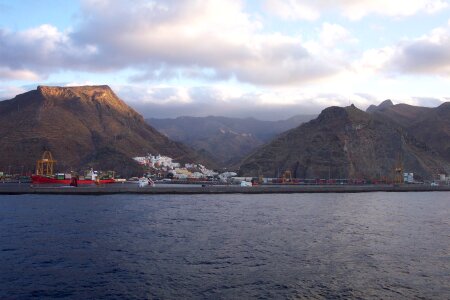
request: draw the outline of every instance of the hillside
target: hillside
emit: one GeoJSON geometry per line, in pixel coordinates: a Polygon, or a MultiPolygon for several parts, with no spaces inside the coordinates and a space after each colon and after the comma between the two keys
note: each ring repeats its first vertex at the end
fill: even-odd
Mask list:
{"type": "Polygon", "coordinates": [[[418,120],[433,109],[428,107],[423,107],[404,104],[403,103],[394,105],[390,100],[383,101],[379,106],[371,105],[366,111],[366,112],[383,116],[383,117],[387,118],[393,122],[398,124],[404,127],[409,127],[418,120]]]}
{"type": "Polygon", "coordinates": [[[270,143],[258,149],[246,158],[241,165],[240,174],[247,176],[265,175],[271,177],[276,177],[286,170],[290,170],[295,178],[370,178],[391,177],[399,154],[401,156],[406,172],[414,172],[417,178],[430,178],[437,172],[449,172],[450,164],[424,143],[418,140],[396,123],[379,114],[370,114],[360,110],[352,105],[348,107],[331,107],[322,111],[318,118],[282,134],[270,143]]]}
{"type": "Polygon", "coordinates": [[[145,122],[142,116],[132,109],[116,96],[108,86],[59,87],[40,86],[37,89],[17,96],[13,99],[0,102],[0,137],[2,142],[0,146],[0,169],[5,170],[11,166],[28,170],[34,170],[35,162],[42,154],[45,149],[50,150],[57,161],[57,169],[62,171],[92,166],[103,170],[107,169],[119,171],[124,174],[130,174],[138,170],[138,166],[132,161],[131,157],[148,153],[159,153],[170,156],[179,161],[197,161],[201,159],[196,152],[180,143],[172,141],[145,122]]]}
{"type": "Polygon", "coordinates": [[[182,142],[196,149],[207,153],[223,166],[231,166],[240,160],[256,148],[269,141],[280,133],[295,127],[306,121],[308,121],[314,117],[309,115],[298,115],[286,120],[276,121],[264,121],[251,118],[244,119],[213,116],[203,117],[180,117],[173,119],[160,119],[154,118],[145,120],[150,124],[170,138],[174,140],[182,142]]]}
{"type": "Polygon", "coordinates": [[[391,105],[380,109],[379,105],[377,109],[370,110],[373,114],[390,119],[392,121],[404,127],[408,132],[419,140],[425,142],[428,146],[432,148],[448,161],[450,161],[450,102],[446,102],[434,108],[415,106],[404,104],[391,105]]]}

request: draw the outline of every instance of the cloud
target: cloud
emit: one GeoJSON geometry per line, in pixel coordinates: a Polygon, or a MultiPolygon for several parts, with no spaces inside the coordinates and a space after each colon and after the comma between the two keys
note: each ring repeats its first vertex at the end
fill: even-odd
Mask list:
{"type": "Polygon", "coordinates": [[[419,74],[432,74],[446,77],[450,77],[450,27],[433,30],[430,34],[421,38],[409,41],[405,41],[396,46],[390,59],[386,64],[385,68],[392,72],[398,73],[419,74]]]}
{"type": "Polygon", "coordinates": [[[51,73],[64,69],[72,69],[76,70],[85,69],[89,69],[89,58],[93,51],[89,45],[85,45],[81,47],[74,46],[67,33],[60,31],[52,25],[45,24],[34,28],[16,32],[0,29],[0,43],[1,47],[0,64],[0,78],[12,79],[33,80],[45,78],[51,73]]]}
{"type": "Polygon", "coordinates": [[[422,97],[413,97],[410,102],[413,102],[410,104],[414,104],[418,106],[432,107],[436,107],[442,104],[443,102],[447,101],[449,101],[444,98],[423,97],[422,97]]]}
{"type": "Polygon", "coordinates": [[[449,4],[447,0],[398,0],[394,1],[390,0],[339,0],[335,1],[323,0],[317,0],[313,1],[305,0],[288,0],[284,1],[272,0],[265,0],[265,6],[267,11],[287,20],[306,20],[310,21],[319,19],[323,12],[332,11],[337,11],[342,15],[351,20],[358,20],[368,15],[374,14],[378,15],[394,17],[405,17],[414,15],[420,13],[424,13],[431,14],[447,8],[449,4]]]}
{"type": "Polygon", "coordinates": [[[131,78],[135,80],[149,80],[188,76],[216,80],[226,80],[234,77],[238,81],[261,85],[277,85],[307,82],[330,76],[339,72],[334,63],[316,56],[304,47],[304,41],[299,37],[288,36],[277,33],[266,33],[262,31],[263,26],[258,19],[244,12],[243,2],[238,0],[222,1],[167,1],[162,4],[153,3],[149,5],[147,1],[136,1],[131,4],[118,1],[104,1],[92,0],[84,2],[86,12],[83,26],[71,36],[81,45],[91,44],[97,46],[99,53],[96,63],[120,68],[131,65],[142,72],[131,78]]]}
{"type": "Polygon", "coordinates": [[[338,24],[333,24],[325,22],[322,26],[319,36],[319,39],[322,45],[326,47],[334,47],[340,44],[345,43],[357,43],[358,41],[347,29],[342,26],[338,24]]]}
{"type": "Polygon", "coordinates": [[[21,69],[19,69],[13,70],[7,67],[0,67],[0,78],[1,78],[9,80],[35,80],[39,79],[39,76],[35,73],[29,70],[21,69]]]}
{"type": "MultiPolygon", "coordinates": [[[[242,118],[253,117],[263,120],[283,120],[296,115],[307,114],[317,115],[328,106],[339,106],[344,107],[353,104],[361,110],[366,110],[369,105],[373,104],[377,105],[388,98],[366,93],[354,93],[348,94],[315,92],[317,93],[304,92],[300,89],[286,89],[252,92],[247,92],[239,90],[229,90],[220,86],[208,87],[203,86],[190,88],[164,87],[123,86],[114,88],[120,97],[146,118],[173,118],[181,116],[188,116],[203,117],[211,115],[242,118]]],[[[436,107],[449,99],[442,97],[421,97],[399,96],[391,98],[394,103],[404,103],[412,105],[431,107],[436,107]]]]}
{"type": "Polygon", "coordinates": [[[125,86],[114,86],[113,88],[122,99],[146,117],[169,118],[180,116],[201,116],[216,115],[234,117],[255,117],[266,120],[279,120],[288,118],[298,114],[318,114],[324,108],[332,105],[341,106],[347,106],[353,103],[360,108],[364,109],[371,104],[380,102],[385,99],[377,99],[374,95],[364,94],[356,94],[346,95],[334,93],[306,93],[297,88],[291,89],[271,89],[267,91],[250,92],[221,86],[175,87],[166,86],[152,87],[144,87],[140,85],[129,85],[125,86]]]}
{"type": "Polygon", "coordinates": [[[429,75],[433,75],[445,77],[450,77],[450,24],[449,26],[435,29],[428,34],[416,39],[406,39],[400,42],[395,45],[377,49],[371,49],[364,52],[362,58],[354,64],[356,69],[360,68],[366,71],[379,72],[389,76],[394,76],[414,74],[429,75]]]}
{"type": "MultiPolygon", "coordinates": [[[[267,86],[302,84],[334,76],[346,68],[346,64],[332,51],[324,54],[324,50],[316,51],[308,47],[308,41],[304,41],[300,36],[292,36],[274,32],[265,32],[259,18],[245,11],[243,2],[239,0],[220,1],[206,0],[167,1],[161,2],[138,0],[131,2],[104,0],[84,0],[82,4],[81,16],[75,28],[63,32],[50,25],[45,25],[18,32],[0,30],[0,43],[2,47],[2,54],[0,58],[0,68],[18,72],[28,71],[44,78],[49,74],[64,70],[103,72],[122,70],[134,70],[135,74],[130,76],[130,81],[157,81],[171,79],[197,79],[217,81],[229,80],[267,86]]],[[[345,34],[345,29],[330,24],[328,31],[332,33],[345,34]]],[[[324,32],[323,41],[329,45],[334,42],[331,37],[324,32]]],[[[0,75],[5,78],[13,76],[3,71],[0,75]]],[[[27,78],[24,72],[20,78],[27,78]]]]}
{"type": "Polygon", "coordinates": [[[317,20],[320,16],[320,10],[317,6],[306,1],[287,0],[283,1],[271,0],[265,0],[265,6],[267,11],[276,15],[284,19],[291,20],[304,20],[313,21],[317,20]]]}
{"type": "Polygon", "coordinates": [[[28,90],[24,87],[21,87],[5,85],[0,85],[0,101],[14,98],[16,95],[21,94],[26,92],[28,90]]]}

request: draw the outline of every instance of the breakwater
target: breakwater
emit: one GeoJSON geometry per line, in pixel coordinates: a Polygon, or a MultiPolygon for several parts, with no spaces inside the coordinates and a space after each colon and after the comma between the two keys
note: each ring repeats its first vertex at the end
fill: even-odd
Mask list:
{"type": "Polygon", "coordinates": [[[248,187],[244,187],[231,185],[161,185],[142,187],[136,185],[122,184],[112,184],[96,186],[82,186],[78,187],[60,186],[35,185],[25,184],[0,184],[0,194],[7,194],[11,195],[24,194],[58,194],[81,195],[123,194],[268,194],[299,193],[351,193],[374,192],[413,192],[450,191],[450,186],[410,185],[310,185],[264,185],[248,187]]]}

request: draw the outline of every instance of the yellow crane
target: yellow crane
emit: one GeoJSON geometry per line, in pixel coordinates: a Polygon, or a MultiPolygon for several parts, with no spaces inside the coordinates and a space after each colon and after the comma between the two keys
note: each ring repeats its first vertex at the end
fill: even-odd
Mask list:
{"type": "Polygon", "coordinates": [[[394,174],[393,183],[396,184],[402,184],[403,182],[403,170],[404,172],[403,164],[403,160],[401,155],[399,152],[394,168],[394,174]]]}
{"type": "Polygon", "coordinates": [[[45,151],[41,159],[37,160],[36,171],[36,175],[40,175],[49,176],[53,175],[54,165],[56,162],[56,160],[54,160],[50,151],[45,151]]]}
{"type": "Polygon", "coordinates": [[[292,175],[291,171],[287,170],[283,173],[282,180],[283,183],[289,182],[290,184],[292,181],[292,175]]]}

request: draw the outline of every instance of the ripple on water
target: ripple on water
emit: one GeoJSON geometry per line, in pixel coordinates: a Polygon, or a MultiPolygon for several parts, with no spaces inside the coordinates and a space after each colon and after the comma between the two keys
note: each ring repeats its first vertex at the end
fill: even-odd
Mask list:
{"type": "Polygon", "coordinates": [[[0,197],[0,263],[0,298],[109,298],[113,299],[172,298],[253,298],[261,299],[284,298],[288,299],[307,298],[366,298],[441,299],[450,298],[450,261],[449,242],[450,198],[447,193],[369,193],[365,194],[220,195],[169,196],[129,195],[95,196],[48,196],[32,195],[0,197]]]}

